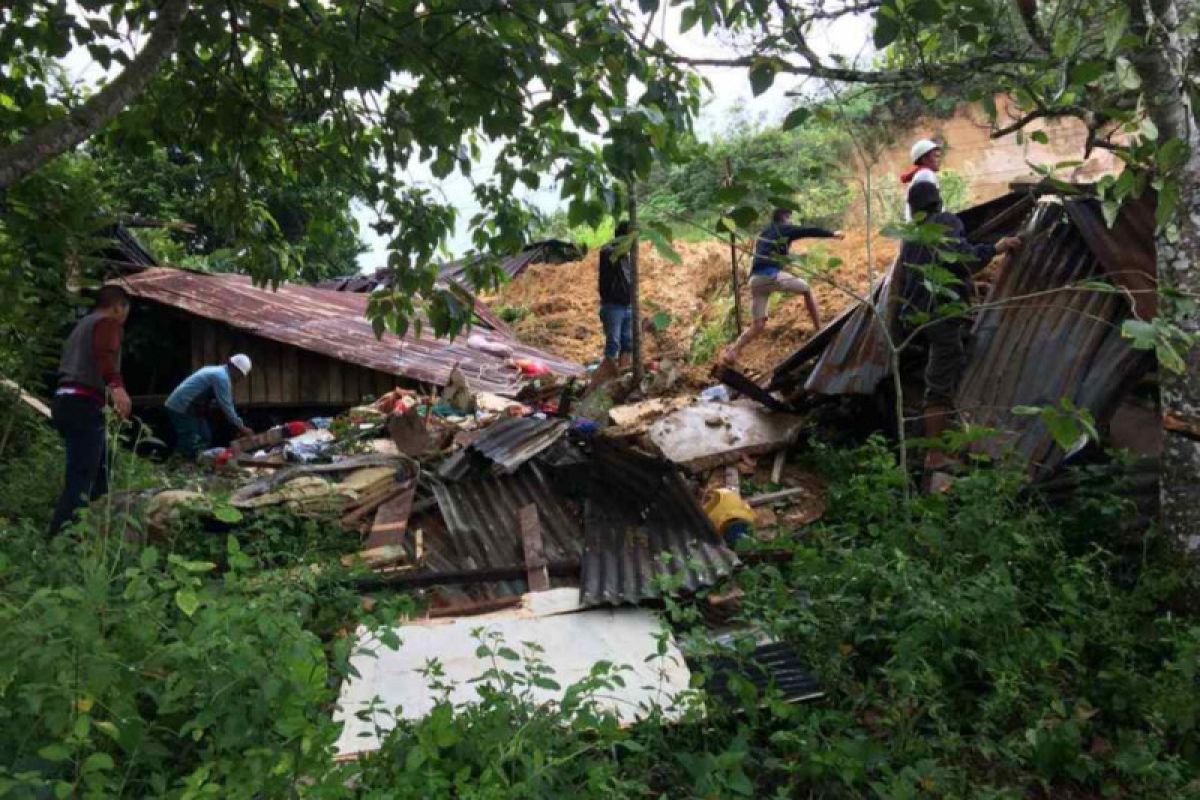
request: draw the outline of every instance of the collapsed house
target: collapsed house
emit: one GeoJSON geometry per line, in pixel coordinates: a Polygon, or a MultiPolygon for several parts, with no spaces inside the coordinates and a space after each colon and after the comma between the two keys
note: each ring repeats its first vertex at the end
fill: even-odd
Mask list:
{"type": "Polygon", "coordinates": [[[163,395],[189,372],[207,364],[220,363],[236,352],[247,353],[256,365],[248,380],[234,384],[234,401],[247,408],[351,406],[367,395],[377,396],[399,385],[446,386],[456,368],[472,390],[511,396],[529,381],[518,363],[537,362],[559,377],[583,375],[583,367],[519,342],[501,321],[478,319],[469,331],[452,340],[435,338],[430,331],[410,331],[402,336],[387,332],[377,338],[367,315],[367,296],[286,283],[274,289],[254,285],[249,277],[235,274],[212,274],[157,266],[120,277],[118,282],[146,309],[135,313],[130,334],[135,344],[140,336],[154,339],[145,346],[154,355],[129,373],[141,382],[135,403],[162,403],[163,395]]]}
{"type": "MultiPolygon", "coordinates": [[[[1004,236],[1020,234],[1026,242],[1018,257],[1002,269],[975,313],[967,365],[954,402],[964,422],[995,432],[969,447],[995,458],[1009,455],[1028,465],[1030,474],[1045,478],[1066,456],[1041,418],[1018,414],[1021,406],[1057,406],[1064,399],[1089,412],[1103,430],[1133,386],[1154,367],[1154,352],[1134,348],[1122,334],[1122,324],[1129,319],[1152,320],[1157,310],[1154,239],[1154,199],[1148,196],[1126,203],[1111,228],[1106,224],[1099,201],[1083,192],[1068,195],[1040,186],[1015,186],[1009,194],[960,213],[972,242],[994,242],[1004,236]]],[[[870,396],[893,391],[891,346],[882,326],[887,326],[896,342],[898,305],[895,288],[902,284],[901,265],[895,264],[872,295],[873,308],[860,303],[848,309],[775,368],[767,388],[787,394],[846,395],[870,396]]],[[[920,367],[902,371],[906,399],[920,398],[920,367]]]]}

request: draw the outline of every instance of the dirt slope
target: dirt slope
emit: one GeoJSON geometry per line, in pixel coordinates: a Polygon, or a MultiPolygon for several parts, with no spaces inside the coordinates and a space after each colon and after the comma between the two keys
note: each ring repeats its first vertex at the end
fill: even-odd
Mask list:
{"type": "MultiPolygon", "coordinates": [[[[718,356],[727,338],[719,335],[719,323],[731,306],[729,245],[716,241],[675,244],[683,263],[675,264],[659,255],[649,244],[642,244],[639,257],[644,318],[663,310],[672,320],[663,332],[644,337],[647,359],[671,358],[687,363],[686,374],[694,383],[701,383],[714,358],[702,356],[715,352],[718,356]]],[[[485,298],[494,310],[506,307],[529,310],[527,315],[513,326],[521,340],[584,364],[601,357],[603,338],[597,314],[597,252],[593,251],[581,262],[533,265],[496,295],[485,298]]],[[[791,251],[841,258],[842,264],[822,281],[811,281],[824,319],[828,320],[853,300],[833,284],[848,287],[861,294],[867,284],[867,259],[864,233],[850,230],[845,241],[813,240],[798,242],[791,251]]],[[[766,334],[746,349],[741,366],[764,373],[804,342],[813,332],[801,298],[788,296],[776,302],[766,334]]],[[[892,241],[876,237],[873,243],[876,275],[884,273],[896,251],[892,241]]],[[[743,318],[749,322],[749,297],[743,288],[743,318]]],[[[743,279],[748,270],[748,258],[738,257],[743,279]]]]}

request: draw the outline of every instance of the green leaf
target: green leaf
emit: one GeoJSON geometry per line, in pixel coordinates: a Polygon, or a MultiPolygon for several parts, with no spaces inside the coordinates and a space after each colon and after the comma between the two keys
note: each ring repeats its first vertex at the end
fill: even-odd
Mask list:
{"type": "Polygon", "coordinates": [[[875,16],[875,27],[873,35],[874,48],[881,50],[892,44],[898,37],[901,29],[894,6],[885,5],[880,7],[875,16]]]}
{"type": "Polygon", "coordinates": [[[67,746],[60,743],[55,743],[41,748],[37,751],[39,756],[47,761],[54,763],[59,763],[67,760],[70,756],[70,751],[67,746]]]}
{"type": "Polygon", "coordinates": [[[809,108],[802,106],[798,106],[790,111],[783,121],[781,126],[784,131],[792,130],[804,124],[811,116],[811,112],[809,108]]]}
{"type": "Polygon", "coordinates": [[[732,184],[720,188],[716,191],[715,196],[716,202],[723,205],[736,204],[745,198],[750,194],[750,190],[747,186],[740,184],[732,184]]]}
{"type": "Polygon", "coordinates": [[[1159,228],[1165,228],[1174,218],[1179,198],[1179,182],[1175,179],[1167,179],[1158,194],[1155,215],[1156,223],[1159,228]]]}
{"type": "Polygon", "coordinates": [[[1123,337],[1131,340],[1131,346],[1137,349],[1147,350],[1155,349],[1158,337],[1157,330],[1153,323],[1135,319],[1128,319],[1122,325],[1121,332],[1123,337]]]}
{"type": "Polygon", "coordinates": [[[190,588],[181,588],[175,592],[175,601],[177,606],[186,616],[190,617],[194,615],[200,604],[199,599],[194,590],[190,588]]]}
{"type": "Polygon", "coordinates": [[[90,755],[86,758],[82,766],[82,771],[86,773],[91,772],[110,770],[116,766],[111,756],[105,753],[98,752],[90,755]]]}
{"type": "Polygon", "coordinates": [[[739,226],[747,228],[753,226],[758,219],[759,215],[758,210],[751,206],[743,205],[733,210],[729,215],[739,226]]]}
{"type": "Polygon", "coordinates": [[[1103,77],[1108,71],[1108,66],[1105,62],[1099,61],[1087,61],[1075,65],[1070,71],[1068,77],[1069,81],[1074,84],[1083,85],[1091,83],[1103,77]]]}
{"type": "Polygon", "coordinates": [[[1046,132],[1042,130],[1036,130],[1029,133],[1029,138],[1034,142],[1045,145],[1049,143],[1049,138],[1046,132]]]}
{"type": "Polygon", "coordinates": [[[230,524],[234,524],[242,521],[243,515],[241,511],[231,505],[225,504],[217,504],[213,509],[214,517],[219,521],[230,524]]]}
{"type": "Polygon", "coordinates": [[[1135,91],[1141,87],[1141,81],[1136,70],[1130,61],[1124,57],[1118,57],[1116,60],[1116,73],[1118,85],[1123,89],[1130,91],[1135,91]]]}
{"type": "Polygon", "coordinates": [[[774,63],[769,62],[761,62],[752,67],[749,73],[749,78],[753,94],[758,97],[770,88],[774,81],[776,73],[774,63]]]}
{"type": "Polygon", "coordinates": [[[1139,130],[1142,136],[1146,139],[1152,141],[1157,141],[1159,134],[1158,129],[1154,122],[1148,118],[1142,120],[1139,130]]]}

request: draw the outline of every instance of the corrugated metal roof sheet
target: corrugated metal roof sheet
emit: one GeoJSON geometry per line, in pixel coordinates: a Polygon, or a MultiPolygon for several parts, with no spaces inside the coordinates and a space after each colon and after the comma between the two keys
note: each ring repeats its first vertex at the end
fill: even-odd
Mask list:
{"type": "MultiPolygon", "coordinates": [[[[542,529],[544,553],[549,562],[577,561],[583,550],[583,530],[579,510],[555,488],[546,470],[536,463],[530,463],[511,475],[492,479],[433,484],[434,494],[446,526],[445,535],[426,536],[424,541],[426,569],[433,572],[513,566],[525,563],[524,548],[517,514],[520,508],[530,504],[537,505],[542,529]]],[[[517,595],[525,590],[523,586],[514,588],[517,595]]]]}
{"type": "Polygon", "coordinates": [[[497,475],[510,474],[522,465],[557,442],[566,432],[570,424],[566,419],[540,419],[532,417],[501,419],[486,429],[465,448],[446,461],[439,471],[439,477],[458,480],[468,476],[476,456],[488,462],[490,472],[497,475]]]}
{"type": "MultiPolygon", "coordinates": [[[[1039,419],[1011,414],[1016,405],[1056,405],[1065,397],[1103,422],[1113,410],[1125,387],[1154,361],[1151,353],[1134,350],[1120,334],[1121,323],[1133,312],[1147,320],[1156,312],[1153,195],[1126,204],[1111,229],[1105,224],[1099,202],[1088,195],[1034,199],[1045,187],[1014,193],[961,213],[973,240],[986,242],[1016,232],[1032,210],[1032,217],[1022,231],[1028,240],[1018,259],[1004,269],[975,321],[970,359],[955,404],[973,423],[1002,430],[1006,434],[974,446],[995,455],[1012,448],[1040,475],[1057,466],[1063,455],[1039,419]],[[1125,292],[1076,289],[1080,281],[1106,279],[1125,292]]],[[[875,314],[861,305],[835,320],[818,336],[821,342],[804,346],[776,368],[770,389],[792,388],[802,375],[803,363],[819,353],[820,358],[804,384],[807,390],[825,394],[872,394],[890,371],[888,349],[875,314]]],[[[876,299],[890,323],[895,311],[888,297],[896,268],[892,267],[876,299]]]]}
{"type": "Polygon", "coordinates": [[[581,572],[581,600],[585,605],[631,603],[662,596],[665,583],[668,593],[688,593],[715,583],[733,571],[739,560],[723,543],[678,470],[671,465],[622,448],[597,445],[585,508],[586,545],[581,572]]]}
{"type": "MultiPolygon", "coordinates": [[[[453,368],[458,365],[473,390],[512,395],[524,384],[518,369],[504,358],[468,347],[465,335],[453,341],[409,332],[403,338],[387,332],[378,340],[366,318],[367,297],[359,294],[332,291],[286,283],[274,290],[253,285],[248,276],[229,274],[208,274],[168,268],[157,268],[121,278],[119,282],[134,296],[211,319],[258,336],[387,373],[440,386],[445,385],[453,368]]],[[[542,360],[556,375],[582,375],[581,366],[505,337],[516,357],[542,360]]]]}
{"type": "MultiPolygon", "coordinates": [[[[1152,352],[1134,350],[1121,334],[1121,324],[1130,314],[1130,300],[1123,294],[1075,289],[1080,282],[1103,278],[1112,268],[1101,263],[1085,230],[1092,231],[1100,208],[1091,200],[1075,199],[1042,202],[1028,228],[1031,244],[999,277],[974,325],[972,353],[955,402],[964,418],[977,425],[998,429],[1002,434],[974,445],[975,449],[996,456],[1011,448],[1040,475],[1052,470],[1064,456],[1039,418],[1013,415],[1013,407],[1056,405],[1064,398],[1091,412],[1103,425],[1130,381],[1154,363],[1152,352]],[[1090,223],[1081,228],[1075,220],[1091,216],[1090,223]]],[[[1110,255],[1110,265],[1153,282],[1143,271],[1154,264],[1138,253],[1140,245],[1130,245],[1134,253],[1126,266],[1115,249],[1110,255]]]]}
{"type": "MultiPolygon", "coordinates": [[[[853,306],[833,320],[808,343],[776,367],[769,389],[793,387],[801,375],[800,368],[815,355],[820,357],[804,384],[805,391],[823,394],[872,394],[891,371],[890,354],[884,329],[894,323],[896,307],[893,289],[898,268],[894,262],[872,295],[873,308],[863,304],[853,306]]],[[[970,239],[979,242],[993,242],[1016,231],[1033,207],[1035,195],[1028,191],[1010,193],[959,213],[970,239]]]]}

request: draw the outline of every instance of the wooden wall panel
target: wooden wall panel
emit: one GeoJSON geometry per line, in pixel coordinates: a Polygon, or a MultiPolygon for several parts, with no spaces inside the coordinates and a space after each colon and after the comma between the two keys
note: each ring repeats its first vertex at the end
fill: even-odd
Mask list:
{"type": "Polygon", "coordinates": [[[251,335],[217,322],[193,318],[189,323],[190,337],[189,368],[193,371],[203,366],[225,363],[235,353],[246,353],[254,363],[249,378],[234,384],[234,401],[240,407],[307,405],[357,405],[366,396],[377,397],[404,382],[401,378],[251,335]]]}

